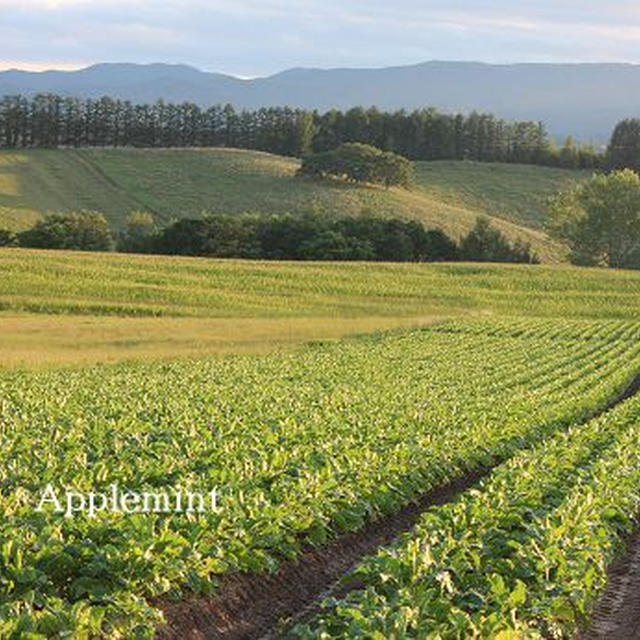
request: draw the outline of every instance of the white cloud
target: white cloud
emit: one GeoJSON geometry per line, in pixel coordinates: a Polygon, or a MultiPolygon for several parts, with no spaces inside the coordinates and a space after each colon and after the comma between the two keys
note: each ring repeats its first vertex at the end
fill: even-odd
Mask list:
{"type": "Polygon", "coordinates": [[[78,62],[52,61],[35,61],[27,62],[16,60],[10,60],[0,59],[0,70],[19,69],[30,71],[62,70],[67,71],[77,70],[85,67],[90,63],[86,61],[78,62]]]}
{"type": "Polygon", "coordinates": [[[109,3],[102,0],[0,0],[0,9],[5,8],[14,8],[40,10],[57,9],[88,6],[92,5],[107,8],[113,7],[113,5],[119,5],[127,4],[126,0],[109,0],[109,3]]]}

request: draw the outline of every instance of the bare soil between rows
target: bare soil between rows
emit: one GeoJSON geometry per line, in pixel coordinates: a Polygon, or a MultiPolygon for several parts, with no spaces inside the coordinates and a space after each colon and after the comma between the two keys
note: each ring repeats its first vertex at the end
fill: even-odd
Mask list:
{"type": "Polygon", "coordinates": [[[629,539],[624,553],[609,566],[608,573],[608,580],[604,591],[595,608],[588,630],[580,636],[580,640],[640,640],[640,528],[629,539]]]}
{"type": "Polygon", "coordinates": [[[266,575],[237,573],[224,577],[221,586],[213,597],[192,597],[175,603],[165,601],[160,604],[167,622],[166,626],[159,629],[157,636],[160,640],[197,639],[246,640],[268,636],[281,619],[295,616],[312,604],[326,591],[329,586],[347,573],[362,557],[391,542],[403,532],[411,529],[428,506],[446,503],[489,473],[490,468],[481,468],[463,478],[431,491],[393,515],[372,522],[364,529],[343,535],[324,547],[306,549],[296,560],[282,562],[276,574],[266,575]]]}
{"type": "MultiPolygon", "coordinates": [[[[318,548],[308,547],[294,560],[283,561],[275,574],[236,573],[223,576],[219,587],[213,596],[191,595],[175,603],[164,598],[153,602],[163,610],[166,623],[156,631],[158,640],[245,640],[281,638],[286,636],[293,623],[307,618],[314,612],[325,595],[341,595],[358,586],[355,581],[342,581],[363,557],[390,543],[413,527],[427,508],[449,502],[487,476],[503,460],[496,460],[494,464],[474,470],[463,477],[428,492],[396,513],[368,523],[362,530],[342,535],[327,545],[318,548]]],[[[594,618],[594,624],[584,640],[609,639],[624,640],[640,638],[640,529],[633,540],[630,553],[612,565],[609,583],[594,618]]],[[[640,392],[640,373],[624,391],[587,419],[592,419],[609,411],[619,404],[640,392]]]]}

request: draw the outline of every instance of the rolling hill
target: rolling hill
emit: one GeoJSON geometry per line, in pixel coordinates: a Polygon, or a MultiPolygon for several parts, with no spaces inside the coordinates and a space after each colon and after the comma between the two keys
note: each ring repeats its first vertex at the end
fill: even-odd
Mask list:
{"type": "Polygon", "coordinates": [[[382,110],[411,109],[430,106],[449,111],[487,111],[504,118],[543,121],[551,133],[559,137],[571,134],[585,140],[607,141],[617,120],[635,115],[640,108],[640,66],[631,64],[526,64],[498,65],[475,62],[431,61],[420,64],[376,69],[290,69],[267,77],[244,79],[218,73],[205,72],[185,65],[155,64],[99,64],[76,71],[31,72],[15,70],[0,72],[0,95],[50,92],[81,97],[98,97],[107,95],[137,102],[147,102],[163,99],[176,102],[191,101],[201,105],[230,103],[239,108],[286,105],[321,110],[377,105],[382,110]]]}
{"type": "Polygon", "coordinates": [[[161,150],[107,149],[0,151],[0,226],[17,230],[27,227],[46,212],[91,209],[105,213],[113,227],[121,227],[130,210],[152,211],[161,223],[179,217],[200,215],[203,211],[234,213],[244,212],[271,213],[373,214],[403,216],[420,220],[430,227],[439,227],[457,238],[467,231],[480,213],[487,215],[512,239],[520,238],[530,242],[544,261],[559,262],[565,253],[560,245],[550,240],[542,230],[544,203],[549,196],[572,181],[584,177],[586,173],[538,167],[449,161],[416,164],[416,186],[411,191],[349,185],[335,181],[318,181],[294,177],[299,160],[257,152],[226,149],[183,149],[161,150]]]}

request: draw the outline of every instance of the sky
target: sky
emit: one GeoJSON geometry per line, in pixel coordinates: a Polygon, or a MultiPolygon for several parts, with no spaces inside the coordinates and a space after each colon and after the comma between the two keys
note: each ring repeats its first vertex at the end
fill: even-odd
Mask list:
{"type": "Polygon", "coordinates": [[[188,64],[203,70],[223,72],[242,77],[264,76],[292,67],[381,67],[410,64],[433,60],[474,60],[496,63],[529,62],[640,62],[640,3],[597,0],[506,0],[489,2],[485,0],[25,0],[0,0],[0,69],[74,69],[100,62],[160,62],[188,64]]]}

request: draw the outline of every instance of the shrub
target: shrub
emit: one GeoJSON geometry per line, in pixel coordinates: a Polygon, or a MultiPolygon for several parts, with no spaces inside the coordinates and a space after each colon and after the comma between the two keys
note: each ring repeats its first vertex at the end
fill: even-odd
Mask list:
{"type": "Polygon", "coordinates": [[[154,249],[159,233],[159,229],[152,214],[140,211],[134,211],[128,216],[126,228],[119,236],[117,245],[118,251],[129,253],[152,253],[154,249]]]}
{"type": "Polygon", "coordinates": [[[504,235],[497,229],[491,227],[489,219],[485,217],[478,217],[475,225],[462,240],[460,246],[460,256],[462,260],[482,262],[515,262],[535,264],[539,262],[538,257],[532,252],[529,244],[517,241],[512,245],[504,235]]]}
{"type": "Polygon", "coordinates": [[[7,229],[0,229],[0,247],[4,247],[15,246],[17,243],[17,238],[15,233],[7,229]]]}
{"type": "Polygon", "coordinates": [[[31,229],[21,232],[18,236],[19,246],[38,248],[77,250],[86,251],[109,251],[112,246],[112,239],[108,223],[102,214],[92,211],[83,210],[76,212],[51,214],[35,224],[31,229]]]}

